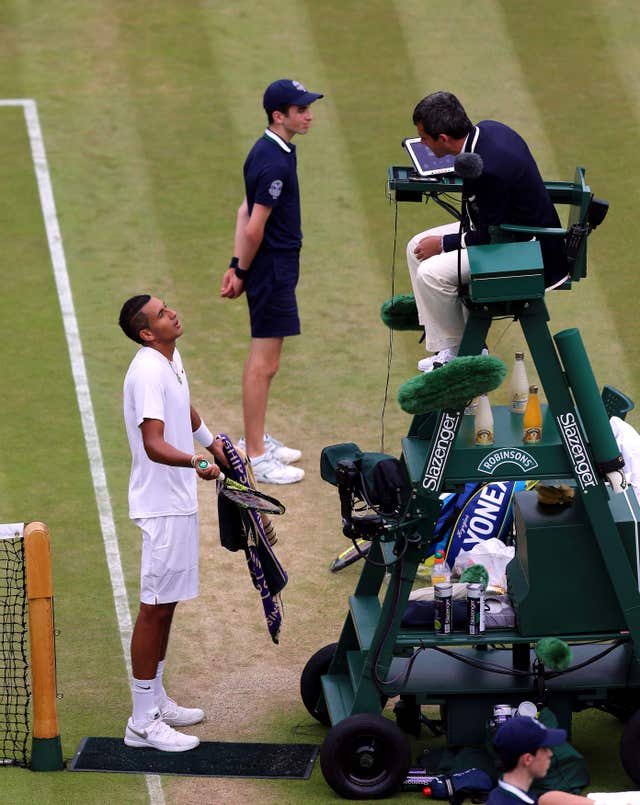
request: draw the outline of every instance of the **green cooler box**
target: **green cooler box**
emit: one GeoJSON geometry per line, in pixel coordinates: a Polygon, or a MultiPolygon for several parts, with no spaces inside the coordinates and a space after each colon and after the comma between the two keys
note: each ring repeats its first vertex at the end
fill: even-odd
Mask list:
{"type": "MultiPolygon", "coordinates": [[[[627,628],[610,579],[602,559],[601,553],[578,494],[572,505],[563,508],[539,506],[535,490],[516,494],[514,506],[516,537],[516,556],[507,567],[508,591],[516,612],[518,631],[524,636],[537,636],[619,631],[627,628]]],[[[625,496],[610,491],[609,504],[626,552],[635,571],[636,565],[635,523],[625,496]]],[[[635,516],[640,521],[640,509],[632,489],[627,493],[635,516]]]]}

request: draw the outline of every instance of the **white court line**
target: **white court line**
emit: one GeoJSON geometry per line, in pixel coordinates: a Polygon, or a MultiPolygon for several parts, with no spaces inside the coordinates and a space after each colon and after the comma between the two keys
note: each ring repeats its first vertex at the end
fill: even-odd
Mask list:
{"type": "MultiPolygon", "coordinates": [[[[52,264],[63,321],[88,457],[113,594],[123,654],[129,679],[132,675],[130,656],[130,643],[132,631],[132,622],[123,573],[118,541],[88,380],[59,226],[42,133],[35,101],[31,99],[0,99],[0,106],[23,106],[52,264]]],[[[165,800],[159,775],[145,775],[150,801],[154,805],[164,805],[165,800]]]]}

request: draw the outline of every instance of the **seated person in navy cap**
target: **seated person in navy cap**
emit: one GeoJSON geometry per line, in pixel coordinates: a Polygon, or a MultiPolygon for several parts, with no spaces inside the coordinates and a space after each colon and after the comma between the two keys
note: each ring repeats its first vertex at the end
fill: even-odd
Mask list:
{"type": "Polygon", "coordinates": [[[533,805],[537,802],[541,805],[585,805],[587,798],[560,791],[549,791],[538,797],[528,792],[534,781],[545,777],[548,771],[553,753],[552,747],[562,744],[567,738],[566,730],[546,728],[534,717],[516,716],[500,726],[495,735],[493,743],[502,763],[503,775],[498,784],[489,795],[486,805],[533,805]]]}

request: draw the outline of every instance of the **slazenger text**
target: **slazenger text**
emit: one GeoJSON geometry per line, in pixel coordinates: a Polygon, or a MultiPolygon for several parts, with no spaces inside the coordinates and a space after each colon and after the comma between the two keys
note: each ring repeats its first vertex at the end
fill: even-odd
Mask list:
{"type": "Polygon", "coordinates": [[[579,430],[574,416],[571,412],[558,416],[558,421],[572,462],[580,484],[583,489],[593,486],[597,486],[597,480],[589,459],[579,430]]]}
{"type": "Polygon", "coordinates": [[[447,459],[448,454],[455,439],[457,425],[460,415],[453,416],[449,414],[445,414],[435,440],[435,445],[432,450],[422,483],[424,489],[428,491],[436,491],[438,487],[439,481],[447,459]]]}

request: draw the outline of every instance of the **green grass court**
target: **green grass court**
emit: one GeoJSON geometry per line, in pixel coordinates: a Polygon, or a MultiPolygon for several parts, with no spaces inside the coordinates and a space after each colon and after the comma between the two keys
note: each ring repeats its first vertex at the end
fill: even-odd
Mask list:
{"type": "MultiPolygon", "coordinates": [[[[640,163],[636,134],[640,120],[640,8],[622,0],[527,4],[511,0],[436,5],[412,0],[298,2],[257,7],[254,3],[164,0],[84,2],[8,0],[0,5],[0,98],[36,100],[131,612],[137,611],[138,534],[127,518],[128,450],[121,415],[121,385],[133,349],[115,324],[121,302],[149,288],[177,308],[186,327],[181,352],[189,371],[192,398],[212,429],[241,434],[240,377],[249,332],[245,302],[221,301],[217,292],[231,252],[245,154],[266,124],[260,102],[265,85],[279,76],[297,78],[326,97],[315,105],[312,132],[297,141],[305,239],[299,295],[304,335],[287,343],[270,405],[269,428],[304,448],[307,477],[301,487],[283,495],[293,516],[281,524],[284,564],[296,569],[284,594],[290,608],[281,646],[271,648],[260,623],[256,632],[281,680],[276,707],[261,699],[228,740],[322,741],[324,731],[308,717],[298,695],[299,665],[319,647],[337,639],[357,570],[330,576],[328,562],[347,545],[339,530],[337,497],[319,478],[318,457],[323,445],[354,440],[365,449],[378,450],[389,335],[378,319],[379,306],[391,293],[393,210],[384,196],[387,166],[406,163],[400,140],[413,134],[411,109],[427,92],[446,88],[459,95],[472,119],[495,118],[515,127],[530,144],[545,179],[571,180],[576,165],[585,165],[592,190],[612,205],[607,219],[590,241],[589,277],[572,291],[549,298],[552,332],[579,326],[599,384],[612,383],[640,403],[640,335],[636,267],[640,163]]],[[[85,441],[22,106],[0,106],[0,206],[3,338],[0,479],[1,522],[43,519],[52,531],[56,609],[59,715],[65,760],[85,735],[121,735],[128,712],[129,691],[114,601],[85,441]]],[[[14,803],[203,802],[327,803],[337,801],[316,768],[309,782],[165,779],[161,789],[135,775],[41,774],[10,768],[0,770],[0,800],[14,803]]],[[[223,674],[224,621],[236,619],[234,640],[250,643],[236,610],[229,611],[206,589],[200,615],[211,618],[213,642],[202,644],[191,614],[185,621],[180,660],[167,671],[199,690],[214,688],[223,674]]],[[[594,791],[630,787],[618,761],[619,724],[610,716],[589,711],[575,717],[574,744],[588,757],[594,791]]],[[[398,386],[413,374],[420,351],[413,334],[396,333],[384,446],[396,454],[409,421],[394,402],[398,386]]],[[[395,290],[403,294],[409,287],[403,252],[409,236],[443,220],[439,208],[400,205],[395,290]]],[[[490,349],[509,363],[520,342],[520,329],[502,322],[491,330],[490,349]]],[[[205,559],[220,586],[236,571],[211,534],[205,559]]],[[[213,713],[205,737],[217,740],[213,713]]],[[[399,803],[417,801],[412,793],[394,798],[399,803]]],[[[243,595],[255,602],[243,577],[243,595]]],[[[638,407],[628,420],[639,427],[638,407]]],[[[248,644],[242,658],[253,665],[248,644]]]]}

